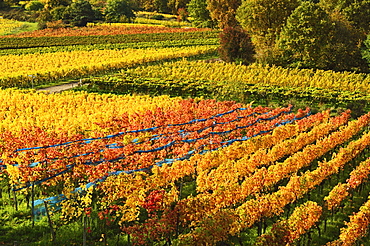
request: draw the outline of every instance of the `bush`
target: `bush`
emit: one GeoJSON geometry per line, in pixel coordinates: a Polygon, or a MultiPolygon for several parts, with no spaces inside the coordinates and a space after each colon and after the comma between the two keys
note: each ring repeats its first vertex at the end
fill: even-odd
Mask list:
{"type": "Polygon", "coordinates": [[[46,24],[46,22],[52,21],[52,17],[50,13],[50,11],[43,9],[45,10],[40,11],[37,18],[38,26],[39,29],[43,29],[47,27],[46,24]]]}
{"type": "Polygon", "coordinates": [[[28,21],[29,17],[29,15],[27,15],[23,9],[11,9],[11,10],[4,14],[3,13],[3,18],[6,19],[11,19],[19,21],[28,21]]]}
{"type": "Polygon", "coordinates": [[[27,5],[26,3],[25,9],[29,11],[38,11],[44,8],[44,4],[38,1],[33,1],[29,2],[27,5]]]}
{"type": "Polygon", "coordinates": [[[164,18],[164,16],[159,14],[155,14],[157,15],[153,15],[149,18],[152,19],[159,20],[163,20],[164,18]]]}
{"type": "Polygon", "coordinates": [[[57,21],[46,22],[46,28],[54,29],[63,28],[67,27],[65,23],[61,20],[57,20],[57,21]]]}
{"type": "Polygon", "coordinates": [[[51,10],[50,9],[50,13],[52,20],[56,21],[58,20],[62,20],[64,16],[64,14],[66,7],[64,6],[59,6],[57,7],[56,7],[51,10]]]}

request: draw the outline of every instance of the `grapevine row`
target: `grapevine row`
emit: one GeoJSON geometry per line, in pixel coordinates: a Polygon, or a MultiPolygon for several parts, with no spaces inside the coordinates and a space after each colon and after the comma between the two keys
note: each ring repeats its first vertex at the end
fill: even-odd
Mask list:
{"type": "MultiPolygon", "coordinates": [[[[245,110],[248,116],[244,117],[229,114],[222,118],[199,122],[189,125],[179,125],[180,129],[175,129],[175,134],[171,133],[174,129],[162,128],[157,128],[153,133],[158,136],[167,136],[165,137],[148,137],[142,138],[140,143],[128,143],[118,137],[126,137],[126,135],[118,135],[112,138],[100,138],[100,141],[90,141],[84,144],[78,143],[66,145],[62,144],[53,148],[40,148],[37,153],[33,148],[21,151],[19,155],[5,150],[3,162],[8,168],[13,164],[17,164],[18,171],[14,172],[14,168],[8,170],[13,171],[14,175],[10,174],[11,179],[13,184],[37,182],[48,181],[51,177],[56,178],[51,182],[55,183],[59,175],[64,174],[65,180],[65,172],[72,170],[78,173],[74,178],[81,178],[81,174],[88,174],[88,181],[92,181],[103,176],[107,171],[126,170],[147,168],[153,164],[156,158],[163,159],[173,155],[180,157],[185,155],[192,150],[207,147],[207,149],[211,149],[221,145],[225,136],[228,139],[240,138],[240,131],[245,130],[247,136],[251,136],[267,130],[273,129],[278,124],[287,120],[292,120],[295,114],[284,115],[285,111],[290,108],[282,108],[269,112],[262,116],[253,117],[249,116],[256,109],[245,110]],[[267,122],[263,120],[259,122],[262,119],[271,119],[267,122]],[[212,145],[208,144],[211,140],[212,145]],[[73,165],[69,164],[72,160],[73,165]]],[[[138,135],[132,134],[131,139],[141,138],[139,132],[138,135]]],[[[157,114],[157,119],[160,119],[157,114]]]]}
{"type": "Polygon", "coordinates": [[[339,239],[332,242],[327,243],[326,246],[346,246],[355,245],[356,241],[367,235],[370,222],[370,196],[368,199],[360,208],[358,212],[353,214],[350,218],[350,222],[345,222],[346,227],[341,228],[341,233],[340,231],[339,239]]]}
{"type": "Polygon", "coordinates": [[[309,201],[296,208],[287,220],[283,220],[276,223],[272,226],[271,232],[260,236],[257,240],[257,244],[261,246],[280,245],[285,245],[294,243],[302,235],[310,230],[320,218],[322,213],[322,207],[316,203],[311,201],[309,201]]]}
{"type": "Polygon", "coordinates": [[[222,81],[226,82],[225,87],[222,91],[224,94],[247,90],[249,86],[253,85],[266,86],[275,86],[293,88],[311,88],[328,89],[338,91],[358,92],[366,93],[370,91],[369,86],[370,75],[366,74],[362,74],[346,72],[339,72],[319,70],[299,69],[285,68],[256,64],[252,64],[248,66],[225,63],[207,63],[196,61],[185,61],[169,62],[164,65],[144,66],[126,70],[130,75],[144,77],[174,79],[181,78],[185,80],[191,80],[193,79],[205,81],[222,81]]]}
{"type": "Polygon", "coordinates": [[[370,173],[370,159],[366,159],[368,160],[362,162],[357,166],[355,170],[353,170],[350,174],[350,176],[346,183],[340,183],[336,185],[324,199],[326,200],[327,206],[328,209],[331,210],[338,207],[344,199],[348,196],[350,191],[355,189],[360,185],[366,181],[367,181],[367,178],[370,173]]]}
{"type": "Polygon", "coordinates": [[[219,32],[215,31],[204,31],[196,32],[186,31],[184,32],[151,33],[133,34],[103,35],[81,36],[82,35],[74,36],[51,36],[29,37],[9,37],[0,39],[0,49],[9,49],[32,48],[40,47],[59,46],[84,45],[99,44],[112,44],[127,43],[152,42],[170,40],[190,39],[209,38],[216,38],[219,32]]]}
{"type": "MultiPolygon", "coordinates": [[[[349,113],[347,112],[340,117],[331,119],[328,123],[318,125],[308,132],[299,134],[296,138],[283,141],[277,143],[268,151],[261,149],[250,156],[246,156],[235,162],[225,162],[208,173],[199,173],[197,179],[197,191],[202,192],[209,190],[217,191],[219,188],[227,186],[231,182],[236,182],[236,180],[241,180],[248,177],[254,180],[254,176],[250,177],[255,171],[258,176],[258,168],[263,166],[267,167],[284,156],[290,156],[304,147],[323,137],[349,120],[349,113]],[[226,171],[227,170],[235,170],[231,173],[226,171]]],[[[250,195],[248,194],[253,191],[247,191],[246,195],[250,195]]],[[[264,175],[267,179],[268,174],[264,175]]],[[[259,189],[256,186],[255,189],[259,189]]]]}
{"type": "Polygon", "coordinates": [[[0,21],[0,35],[7,35],[11,34],[14,30],[23,26],[23,24],[24,23],[13,20],[5,19],[1,18],[0,21]]]}
{"type": "Polygon", "coordinates": [[[12,55],[0,56],[0,65],[3,69],[0,73],[0,86],[5,87],[22,87],[29,88],[30,85],[34,86],[64,78],[80,78],[84,76],[119,69],[137,64],[172,58],[193,56],[208,53],[214,51],[214,46],[198,46],[194,47],[178,48],[146,49],[104,50],[82,51],[62,52],[39,54],[32,54],[20,56],[12,55]]]}
{"type": "MultiPolygon", "coordinates": [[[[160,189],[171,183],[179,180],[194,173],[202,172],[218,166],[225,161],[237,160],[260,149],[266,149],[272,146],[276,142],[286,138],[299,132],[311,127],[315,122],[324,120],[325,116],[321,114],[317,114],[298,121],[294,124],[290,124],[278,127],[270,135],[257,136],[251,141],[237,142],[229,146],[227,146],[214,152],[208,152],[202,155],[198,154],[193,155],[189,160],[179,161],[174,162],[172,165],[164,165],[160,167],[155,167],[151,170],[153,174],[146,179],[148,183],[147,186],[154,190],[156,189],[160,189]]],[[[132,180],[134,186],[136,181],[132,180]]],[[[114,182],[114,178],[112,178],[112,182],[114,182]]]]}
{"type": "Polygon", "coordinates": [[[181,39],[174,39],[161,41],[149,42],[151,41],[128,43],[110,43],[87,45],[81,45],[61,46],[39,47],[35,48],[19,49],[6,49],[0,50],[0,55],[22,55],[38,53],[49,53],[62,52],[81,51],[102,50],[125,49],[131,48],[132,49],[160,48],[166,48],[177,47],[190,46],[213,45],[218,45],[219,43],[218,38],[203,38],[181,39]]]}
{"type": "Polygon", "coordinates": [[[190,96],[194,97],[201,96],[210,96],[224,100],[233,95],[241,99],[254,100],[265,100],[271,98],[276,98],[284,100],[288,97],[291,98],[303,99],[309,101],[314,100],[318,100],[322,102],[354,102],[361,103],[361,101],[370,101],[370,95],[357,91],[351,92],[340,90],[305,87],[306,88],[299,87],[272,85],[250,84],[242,90],[237,88],[232,90],[226,86],[218,84],[209,80],[199,79],[181,79],[161,77],[156,77],[148,78],[133,75],[123,70],[121,73],[114,76],[95,78],[88,81],[89,85],[88,87],[89,91],[95,91],[129,93],[147,93],[158,95],[158,93],[167,94],[174,96],[190,96]]]}
{"type": "Polygon", "coordinates": [[[25,91],[14,89],[7,89],[5,90],[0,90],[0,102],[2,106],[0,109],[0,127],[1,139],[7,140],[7,146],[14,146],[14,150],[28,146],[37,146],[44,143],[37,142],[37,136],[42,135],[46,139],[48,134],[53,134],[53,138],[62,140],[68,137],[72,140],[76,138],[81,138],[81,134],[86,137],[93,136],[100,132],[99,134],[109,134],[110,128],[112,133],[115,131],[114,126],[108,127],[108,122],[116,121],[126,117],[129,123],[131,116],[160,108],[165,111],[178,110],[187,103],[180,98],[171,98],[167,96],[154,97],[144,96],[132,96],[128,95],[124,96],[90,94],[83,92],[65,92],[61,94],[47,94],[31,91],[25,91]],[[47,134],[42,134],[38,128],[46,132],[47,134]]]}
{"type": "MultiPolygon", "coordinates": [[[[111,25],[104,24],[98,25],[76,28],[49,28],[27,32],[20,33],[16,35],[8,36],[6,37],[16,37],[20,38],[33,37],[66,37],[70,36],[74,37],[79,36],[100,36],[138,34],[166,33],[192,32],[209,31],[209,29],[201,28],[172,28],[161,26],[132,25],[111,25]]],[[[7,20],[2,20],[2,22],[10,22],[7,20]]]]}
{"type": "MultiPolygon", "coordinates": [[[[331,175],[335,173],[349,161],[370,145],[370,133],[366,133],[360,139],[352,142],[345,148],[341,149],[330,161],[319,163],[318,168],[312,171],[307,171],[300,176],[292,176],[286,186],[280,187],[278,191],[270,194],[258,196],[257,198],[249,200],[235,209],[227,209],[222,212],[223,216],[228,213],[232,216],[238,218],[232,220],[232,223],[223,226],[229,228],[223,233],[219,232],[217,237],[212,231],[213,228],[209,226],[205,220],[196,223],[201,226],[194,229],[191,233],[179,236],[181,242],[188,242],[195,239],[197,244],[204,242],[216,242],[222,240],[228,233],[235,234],[246,228],[250,227],[257,221],[263,217],[270,217],[282,213],[284,207],[300,198],[305,194],[331,175]],[[207,236],[211,234],[213,238],[207,236]]],[[[219,214],[215,214],[212,216],[215,222],[219,219],[219,214]]],[[[364,123],[366,117],[358,119],[358,122],[364,123]]]]}
{"type": "MultiPolygon", "coordinates": [[[[228,183],[225,186],[221,185],[219,189],[211,193],[203,193],[193,198],[186,199],[179,202],[179,206],[185,221],[201,219],[200,215],[206,211],[214,213],[225,207],[230,206],[246,199],[249,195],[256,194],[267,188],[272,186],[281,180],[288,177],[293,173],[308,165],[314,160],[333,148],[349,139],[364,127],[370,120],[370,114],[366,122],[362,121],[354,123],[351,121],[347,127],[331,134],[326,138],[317,140],[315,144],[309,145],[302,150],[289,157],[283,162],[277,163],[266,168],[259,169],[250,176],[248,176],[240,182],[240,178],[232,178],[233,182],[228,183]]],[[[346,116],[341,119],[346,121],[346,116]]]]}
{"type": "MultiPolygon", "coordinates": [[[[98,188],[103,191],[108,188],[111,192],[106,197],[102,198],[102,202],[109,204],[114,204],[115,199],[127,199],[135,203],[133,204],[140,204],[140,196],[136,193],[130,193],[131,187],[140,187],[141,192],[148,189],[153,190],[164,188],[173,182],[193,173],[204,171],[218,165],[223,162],[232,159],[237,158],[252,152],[260,148],[268,148],[271,144],[272,146],[275,139],[288,137],[283,135],[295,134],[293,133],[287,133],[297,127],[303,130],[313,125],[315,120],[319,120],[324,115],[318,114],[302,120],[298,122],[296,126],[283,126],[278,128],[273,132],[272,136],[268,135],[261,137],[260,140],[252,141],[248,141],[244,144],[234,146],[232,145],[223,149],[203,155],[195,155],[188,160],[176,162],[169,166],[165,165],[161,167],[154,167],[152,170],[153,175],[147,176],[145,174],[145,186],[141,181],[141,174],[131,178],[129,175],[122,175],[108,179],[98,188]],[[124,182],[124,186],[120,185],[124,182]]],[[[122,218],[122,220],[126,220],[134,218],[133,215],[122,218]]],[[[136,208],[130,206],[131,210],[136,208]]]]}

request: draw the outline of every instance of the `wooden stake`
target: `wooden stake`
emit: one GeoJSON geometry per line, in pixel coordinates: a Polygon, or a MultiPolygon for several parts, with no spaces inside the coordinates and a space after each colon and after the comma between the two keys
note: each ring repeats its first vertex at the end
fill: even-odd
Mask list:
{"type": "Polygon", "coordinates": [[[51,232],[52,241],[55,241],[56,235],[55,230],[54,232],[53,226],[49,213],[47,203],[48,202],[44,201],[44,204],[48,220],[49,224],[49,225],[51,232]]]}
{"type": "Polygon", "coordinates": [[[13,195],[14,207],[17,212],[18,210],[17,196],[16,193],[13,189],[13,195]]]}
{"type": "Polygon", "coordinates": [[[32,224],[32,229],[34,226],[35,218],[34,211],[35,213],[34,208],[34,182],[32,182],[31,193],[31,208],[32,216],[31,214],[32,224]]]}
{"type": "Polygon", "coordinates": [[[86,236],[87,222],[86,216],[83,216],[83,225],[84,223],[83,230],[83,246],[86,246],[86,236]]]}

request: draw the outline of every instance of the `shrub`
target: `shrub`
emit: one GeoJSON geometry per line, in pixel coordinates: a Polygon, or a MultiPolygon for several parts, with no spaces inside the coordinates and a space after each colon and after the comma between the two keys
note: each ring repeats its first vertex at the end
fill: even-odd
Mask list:
{"type": "Polygon", "coordinates": [[[38,1],[33,1],[29,2],[27,5],[26,3],[25,9],[29,11],[38,11],[44,8],[44,4],[38,1]]]}
{"type": "Polygon", "coordinates": [[[57,21],[46,22],[46,27],[49,28],[54,29],[63,28],[67,27],[65,23],[61,20],[57,20],[57,21]]]}
{"type": "Polygon", "coordinates": [[[152,19],[159,20],[163,20],[164,18],[164,16],[159,14],[155,14],[157,15],[153,15],[149,18],[152,19]]]}

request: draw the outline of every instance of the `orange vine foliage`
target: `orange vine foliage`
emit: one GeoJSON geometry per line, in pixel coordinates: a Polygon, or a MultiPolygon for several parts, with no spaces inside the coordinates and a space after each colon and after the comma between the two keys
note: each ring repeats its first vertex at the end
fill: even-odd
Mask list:
{"type": "Polygon", "coordinates": [[[310,230],[320,218],[322,213],[322,207],[315,202],[309,201],[296,208],[287,220],[283,220],[276,223],[272,226],[270,233],[265,234],[261,236],[257,239],[257,245],[261,246],[263,245],[267,246],[290,245],[302,235],[310,230]]]}
{"type": "MultiPolygon", "coordinates": [[[[359,153],[370,145],[370,132],[363,135],[360,139],[352,142],[345,148],[341,149],[338,154],[334,155],[332,160],[327,162],[319,163],[319,167],[312,171],[307,171],[300,176],[295,175],[291,176],[287,185],[279,188],[277,192],[264,195],[256,195],[256,199],[250,199],[235,209],[231,208],[223,209],[225,213],[229,212],[233,218],[236,214],[237,218],[232,224],[222,225],[231,229],[222,233],[214,226],[204,226],[204,221],[201,216],[204,212],[205,205],[208,216],[213,216],[216,221],[218,209],[214,209],[217,205],[209,205],[209,199],[204,199],[200,200],[188,199],[198,202],[192,203],[188,202],[187,211],[188,216],[187,219],[192,221],[191,225],[193,228],[190,233],[181,235],[178,240],[185,243],[194,240],[195,246],[200,242],[208,241],[214,243],[223,240],[227,234],[235,235],[244,229],[250,227],[257,221],[264,217],[270,217],[274,215],[282,214],[284,206],[293,202],[300,198],[305,194],[331,175],[335,173],[349,161],[356,157],[359,153]],[[216,229],[218,234],[214,233],[216,229]]],[[[321,143],[320,148],[329,150],[340,143],[345,141],[355,134],[370,123],[370,112],[357,120],[349,122],[348,126],[343,128],[338,132],[333,133],[326,139],[316,142],[321,143]]],[[[319,153],[309,151],[305,155],[299,154],[301,159],[297,159],[298,162],[307,161],[318,156],[319,153]]],[[[285,177],[284,173],[291,168],[288,166],[282,166],[279,170],[279,176],[285,177]]],[[[260,181],[264,176],[256,178],[256,181],[260,181]]]]}
{"type": "Polygon", "coordinates": [[[326,199],[327,207],[330,211],[331,210],[338,207],[345,198],[349,195],[349,191],[355,189],[364,182],[367,181],[368,177],[370,173],[370,158],[366,159],[368,160],[362,162],[357,166],[355,170],[353,170],[350,174],[350,176],[346,183],[340,183],[335,186],[330,192],[329,195],[324,198],[325,201],[326,199]]]}
{"type": "Polygon", "coordinates": [[[350,218],[350,222],[345,222],[346,227],[341,228],[341,233],[340,231],[339,239],[335,241],[327,243],[326,246],[350,246],[355,245],[356,241],[360,239],[366,235],[368,231],[368,227],[370,223],[370,196],[368,199],[360,208],[358,212],[353,214],[350,218]]]}
{"type": "Polygon", "coordinates": [[[185,32],[204,31],[208,31],[211,29],[203,28],[178,28],[159,26],[149,26],[139,25],[135,26],[115,25],[96,25],[94,26],[86,27],[64,28],[60,28],[56,29],[50,28],[29,32],[25,32],[14,35],[10,35],[4,36],[4,38],[9,37],[43,37],[41,36],[50,37],[77,36],[84,36],[107,35],[137,34],[148,33],[162,33],[185,32]]]}

